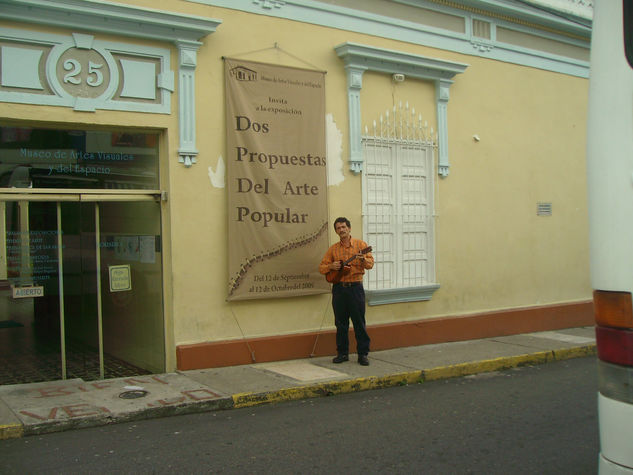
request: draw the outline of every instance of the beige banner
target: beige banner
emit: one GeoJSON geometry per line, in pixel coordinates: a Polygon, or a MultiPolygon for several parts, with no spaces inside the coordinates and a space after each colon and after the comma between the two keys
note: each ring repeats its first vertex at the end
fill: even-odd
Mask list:
{"type": "Polygon", "coordinates": [[[318,271],[318,265],[328,246],[327,213],[324,72],[225,58],[226,103],[229,276],[228,300],[289,297],[329,292],[329,285],[318,271]]]}

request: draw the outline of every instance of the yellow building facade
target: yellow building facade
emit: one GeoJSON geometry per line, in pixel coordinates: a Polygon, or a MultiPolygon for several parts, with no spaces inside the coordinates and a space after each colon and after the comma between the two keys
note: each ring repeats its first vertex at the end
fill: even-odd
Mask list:
{"type": "Polygon", "coordinates": [[[166,1],[0,0],[0,200],[2,247],[0,258],[0,358],[16,371],[1,384],[73,377],[100,378],[127,374],[116,371],[161,372],[335,354],[334,327],[330,293],[237,300],[227,300],[229,220],[227,171],[236,155],[227,146],[225,58],[324,72],[325,132],[327,188],[318,198],[327,205],[329,244],[338,240],[331,224],[338,215],[350,218],[353,235],[373,245],[377,266],[366,275],[367,321],[373,350],[586,325],[592,322],[586,207],[585,130],[591,12],[542,6],[540,2],[481,2],[474,0],[331,0],[172,0],[166,1]],[[51,370],[23,369],[27,358],[51,370]]]}

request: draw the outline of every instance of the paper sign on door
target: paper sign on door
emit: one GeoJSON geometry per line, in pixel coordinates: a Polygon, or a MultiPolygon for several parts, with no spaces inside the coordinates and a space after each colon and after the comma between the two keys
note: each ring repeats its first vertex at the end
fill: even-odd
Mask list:
{"type": "Polygon", "coordinates": [[[109,266],[109,270],[110,292],[130,291],[132,287],[131,282],[131,278],[130,265],[117,265],[113,266],[109,266]]]}

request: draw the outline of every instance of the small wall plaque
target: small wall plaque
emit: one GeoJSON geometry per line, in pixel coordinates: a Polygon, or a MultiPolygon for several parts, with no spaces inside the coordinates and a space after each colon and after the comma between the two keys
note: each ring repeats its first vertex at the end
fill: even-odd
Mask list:
{"type": "Polygon", "coordinates": [[[538,202],[537,205],[537,216],[552,216],[552,203],[548,202],[538,202]]]}
{"type": "Polygon", "coordinates": [[[44,286],[28,286],[26,287],[13,287],[12,291],[12,295],[14,299],[23,298],[27,298],[40,297],[44,296],[44,286]]]}

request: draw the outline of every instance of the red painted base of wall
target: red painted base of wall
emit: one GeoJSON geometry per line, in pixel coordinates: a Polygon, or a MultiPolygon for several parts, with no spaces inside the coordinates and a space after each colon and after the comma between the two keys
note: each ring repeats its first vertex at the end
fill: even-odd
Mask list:
{"type": "MultiPolygon", "coordinates": [[[[594,325],[593,305],[591,301],[577,303],[515,309],[455,317],[447,317],[380,325],[368,326],[372,351],[427,344],[470,340],[500,336],[594,325]]],[[[331,331],[214,342],[177,346],[177,366],[179,370],[188,370],[237,365],[332,355],[336,353],[335,333],[331,331]]],[[[350,329],[350,350],[355,349],[355,340],[350,329]]]]}

